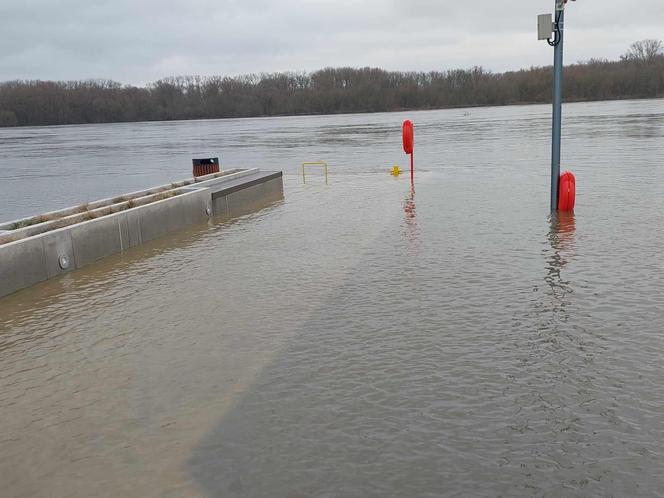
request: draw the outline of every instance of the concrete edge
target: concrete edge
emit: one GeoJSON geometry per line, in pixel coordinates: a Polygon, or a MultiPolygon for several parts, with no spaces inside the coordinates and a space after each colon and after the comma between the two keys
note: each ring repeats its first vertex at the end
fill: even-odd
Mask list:
{"type": "Polygon", "coordinates": [[[219,216],[228,219],[256,211],[279,199],[283,199],[283,172],[264,172],[255,169],[240,172],[241,174],[225,181],[215,178],[180,189],[182,194],[52,230],[0,245],[0,298],[40,282],[80,268],[110,255],[123,252],[128,249],[214,216],[219,216]]]}
{"type": "MultiPolygon", "coordinates": [[[[118,198],[133,199],[170,190],[188,189],[192,187],[197,187],[204,186],[209,182],[220,182],[229,181],[259,172],[258,168],[243,169],[237,168],[232,169],[202,177],[185,179],[147,189],[121,194],[115,196],[94,201],[87,204],[90,211],[115,204],[113,201],[118,198]]],[[[0,234],[5,235],[10,235],[16,231],[9,229],[14,225],[31,219],[39,216],[50,217],[57,217],[62,218],[76,214],[82,206],[78,205],[61,209],[0,223],[0,234]]]]}

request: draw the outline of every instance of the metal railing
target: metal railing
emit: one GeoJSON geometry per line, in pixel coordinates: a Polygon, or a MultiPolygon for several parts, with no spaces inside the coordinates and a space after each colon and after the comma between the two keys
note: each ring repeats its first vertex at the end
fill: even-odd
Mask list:
{"type": "Polygon", "coordinates": [[[305,166],[318,165],[323,166],[324,168],[325,180],[326,186],[328,183],[328,166],[327,162],[323,161],[317,161],[315,162],[303,162],[301,166],[302,167],[302,171],[303,183],[307,184],[306,183],[306,179],[305,166]]]}

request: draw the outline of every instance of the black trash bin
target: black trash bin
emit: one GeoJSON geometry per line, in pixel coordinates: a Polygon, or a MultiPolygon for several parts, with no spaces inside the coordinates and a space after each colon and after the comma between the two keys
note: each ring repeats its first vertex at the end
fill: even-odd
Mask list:
{"type": "Polygon", "coordinates": [[[219,160],[218,156],[214,158],[192,159],[193,167],[193,176],[196,177],[202,176],[210,174],[217,173],[220,171],[219,160]]]}

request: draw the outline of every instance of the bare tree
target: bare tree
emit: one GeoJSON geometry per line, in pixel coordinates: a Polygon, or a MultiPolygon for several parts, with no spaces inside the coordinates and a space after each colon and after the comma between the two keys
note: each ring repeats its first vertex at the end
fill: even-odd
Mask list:
{"type": "MultiPolygon", "coordinates": [[[[324,68],[315,72],[253,74],[234,77],[220,76],[205,77],[193,76],[169,77],[143,87],[124,86],[111,80],[66,81],[62,82],[22,81],[0,82],[0,126],[47,125],[128,121],[215,118],[322,113],[388,111],[411,109],[426,109],[463,106],[551,102],[551,67],[539,67],[503,73],[492,73],[480,67],[423,73],[387,71],[380,68],[324,68]]],[[[661,40],[643,40],[633,44],[620,61],[593,59],[585,63],[571,65],[566,68],[566,99],[577,101],[664,97],[664,49],[661,40]]]]}
{"type": "Polygon", "coordinates": [[[632,44],[626,54],[620,57],[627,61],[633,61],[647,64],[653,62],[658,57],[664,55],[664,45],[661,40],[649,39],[638,41],[632,44]]]}

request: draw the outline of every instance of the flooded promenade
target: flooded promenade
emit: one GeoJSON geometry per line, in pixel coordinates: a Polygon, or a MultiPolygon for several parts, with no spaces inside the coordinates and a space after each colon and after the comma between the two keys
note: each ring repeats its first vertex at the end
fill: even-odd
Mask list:
{"type": "Polygon", "coordinates": [[[664,244],[664,100],[567,105],[565,112],[563,166],[577,173],[577,213],[551,221],[548,202],[550,108],[537,106],[366,115],[104,125],[0,130],[0,214],[5,220],[179,179],[196,153],[220,151],[223,166],[284,169],[284,199],[238,219],[199,224],[0,300],[0,479],[3,496],[223,496],[236,497],[381,496],[660,496],[664,489],[664,365],[664,269],[660,252],[664,244]],[[416,186],[388,174],[393,164],[407,165],[400,147],[400,124],[408,116],[416,125],[416,186]],[[299,162],[324,159],[331,165],[329,186],[313,171],[302,186],[299,162]]]}

